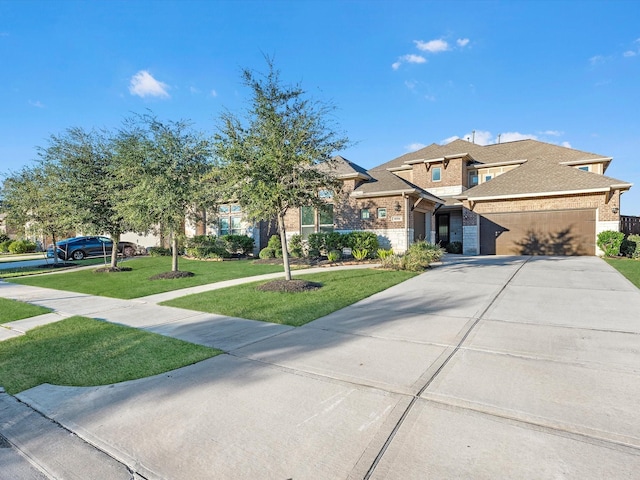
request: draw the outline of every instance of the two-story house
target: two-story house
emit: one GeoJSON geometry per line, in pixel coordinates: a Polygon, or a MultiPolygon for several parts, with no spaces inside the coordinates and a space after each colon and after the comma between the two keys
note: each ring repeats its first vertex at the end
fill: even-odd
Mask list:
{"type": "Polygon", "coordinates": [[[618,230],[620,218],[620,195],[630,188],[632,184],[603,175],[613,158],[532,140],[525,140],[485,146],[477,145],[460,139],[445,145],[434,144],[399,157],[367,171],[340,156],[335,174],[344,182],[343,195],[338,198],[326,198],[327,207],[319,211],[308,208],[290,210],[287,219],[287,233],[307,235],[312,232],[366,230],[375,232],[383,244],[401,253],[415,240],[424,239],[445,244],[456,241],[462,242],[464,254],[546,254],[559,255],[596,254],[596,234],[604,230],[618,230]]]}

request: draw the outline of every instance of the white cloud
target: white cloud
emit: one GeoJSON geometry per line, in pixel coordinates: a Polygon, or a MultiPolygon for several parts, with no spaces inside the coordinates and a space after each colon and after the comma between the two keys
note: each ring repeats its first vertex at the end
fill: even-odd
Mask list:
{"type": "Polygon", "coordinates": [[[215,97],[219,96],[218,95],[215,89],[212,89],[210,92],[210,96],[215,98],[215,97]]]}
{"type": "Polygon", "coordinates": [[[605,59],[605,57],[601,55],[597,55],[590,58],[589,59],[590,64],[593,66],[598,65],[604,63],[605,59]]]}
{"type": "Polygon", "coordinates": [[[396,70],[404,63],[412,63],[419,64],[427,62],[426,58],[420,55],[412,54],[407,54],[399,58],[398,61],[392,64],[392,69],[396,70]]]}
{"type": "Polygon", "coordinates": [[[193,94],[198,94],[202,92],[197,88],[193,86],[191,86],[190,89],[190,93],[193,94]]]}
{"type": "Polygon", "coordinates": [[[500,143],[515,141],[529,139],[538,140],[538,136],[531,134],[524,134],[517,132],[506,132],[501,134],[500,139],[500,143]]]}
{"type": "Polygon", "coordinates": [[[568,148],[572,148],[571,144],[567,141],[565,141],[561,143],[561,146],[568,148]]]}
{"type": "Polygon", "coordinates": [[[148,96],[166,98],[170,97],[168,90],[169,86],[166,84],[157,80],[146,70],[141,70],[132,77],[130,82],[129,91],[132,95],[136,95],[144,98],[148,96]]]}
{"type": "Polygon", "coordinates": [[[459,47],[463,48],[471,41],[467,38],[463,38],[465,39],[457,39],[457,41],[456,42],[459,47]]]}
{"type": "Polygon", "coordinates": [[[461,138],[457,136],[452,136],[445,139],[440,142],[443,145],[445,145],[461,138]]]}
{"type": "Polygon", "coordinates": [[[561,136],[565,133],[561,131],[551,130],[546,130],[548,131],[537,132],[541,135],[554,136],[561,136]]]}
{"type": "Polygon", "coordinates": [[[422,51],[426,51],[432,53],[437,53],[449,50],[449,44],[444,40],[440,39],[436,39],[426,42],[419,40],[415,40],[414,42],[417,48],[422,51]]]}
{"type": "Polygon", "coordinates": [[[623,54],[624,57],[633,57],[639,54],[637,53],[639,52],[628,50],[630,51],[625,51],[623,54]]]}
{"type": "Polygon", "coordinates": [[[45,108],[45,106],[42,102],[29,100],[28,102],[29,104],[30,105],[37,108],[45,108]]]}
{"type": "Polygon", "coordinates": [[[426,63],[427,60],[423,56],[414,54],[408,54],[401,57],[400,60],[409,63],[415,63],[417,64],[426,63]]]}
{"type": "Polygon", "coordinates": [[[425,99],[429,101],[434,102],[436,101],[436,97],[432,95],[428,95],[428,94],[424,96],[425,99]]]}
{"type": "Polygon", "coordinates": [[[405,147],[406,151],[411,152],[419,150],[426,147],[426,145],[421,143],[415,142],[417,143],[412,143],[406,146],[405,147]]]}
{"type": "Polygon", "coordinates": [[[405,86],[410,90],[414,90],[418,84],[418,82],[414,80],[410,81],[408,80],[404,82],[405,86]]]}

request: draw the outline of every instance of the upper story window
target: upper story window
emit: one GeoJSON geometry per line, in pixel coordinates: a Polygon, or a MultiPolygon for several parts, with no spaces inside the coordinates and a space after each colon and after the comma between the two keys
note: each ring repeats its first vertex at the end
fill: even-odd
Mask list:
{"type": "Polygon", "coordinates": [[[333,197],[333,193],[329,190],[320,190],[318,193],[319,198],[324,199],[332,199],[333,197]]]}
{"type": "Polygon", "coordinates": [[[377,217],[381,219],[383,219],[387,218],[387,209],[385,208],[378,208],[377,211],[377,217]]]}
{"type": "Polygon", "coordinates": [[[588,171],[586,172],[590,171],[590,167],[587,165],[588,166],[584,166],[578,167],[578,169],[584,171],[588,171]]]}
{"type": "Polygon", "coordinates": [[[484,182],[486,182],[492,179],[493,177],[493,175],[491,174],[485,174],[484,177],[484,182]]]}
{"type": "Polygon", "coordinates": [[[473,187],[477,185],[478,185],[478,176],[477,172],[471,172],[469,173],[469,177],[468,184],[469,188],[473,187]]]}
{"type": "Polygon", "coordinates": [[[441,167],[433,167],[432,170],[432,180],[433,182],[437,182],[441,181],[441,167]]]}

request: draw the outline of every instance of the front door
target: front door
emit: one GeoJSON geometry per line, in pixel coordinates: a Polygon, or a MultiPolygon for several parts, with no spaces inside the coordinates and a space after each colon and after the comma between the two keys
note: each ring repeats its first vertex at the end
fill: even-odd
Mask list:
{"type": "Polygon", "coordinates": [[[436,243],[439,243],[443,248],[449,243],[450,239],[449,237],[450,233],[450,223],[449,214],[441,214],[436,216],[436,243]]]}

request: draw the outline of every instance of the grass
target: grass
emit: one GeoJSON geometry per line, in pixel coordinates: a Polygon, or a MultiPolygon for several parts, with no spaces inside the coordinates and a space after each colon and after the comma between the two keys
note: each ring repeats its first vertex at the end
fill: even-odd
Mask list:
{"type": "Polygon", "coordinates": [[[64,320],[30,330],[23,336],[0,342],[0,383],[11,395],[44,383],[74,386],[84,386],[103,385],[146,377],[189,365],[217,355],[221,351],[137,329],[82,317],[71,317],[64,320]]]}
{"type": "Polygon", "coordinates": [[[132,268],[130,272],[107,273],[97,273],[92,270],[71,271],[61,274],[35,276],[9,279],[8,281],[28,285],[58,289],[122,299],[130,299],[179,289],[231,279],[282,271],[282,265],[255,264],[249,260],[214,262],[181,259],[179,263],[180,270],[194,272],[194,277],[165,280],[148,280],[151,276],[171,270],[171,257],[147,257],[129,260],[123,265],[132,268]]]}
{"type": "Polygon", "coordinates": [[[7,299],[0,297],[0,324],[35,316],[48,313],[52,310],[44,307],[33,305],[19,301],[7,299]]]}
{"type": "Polygon", "coordinates": [[[295,277],[321,283],[323,287],[314,291],[291,293],[269,292],[259,291],[256,287],[267,282],[257,282],[183,297],[162,303],[165,305],[243,318],[295,326],[300,326],[377,293],[416,275],[416,273],[403,271],[389,271],[369,269],[358,269],[312,274],[295,277]]]}
{"type": "Polygon", "coordinates": [[[621,273],[637,287],[640,288],[640,261],[632,259],[626,258],[605,258],[605,261],[612,266],[621,273]]]}

